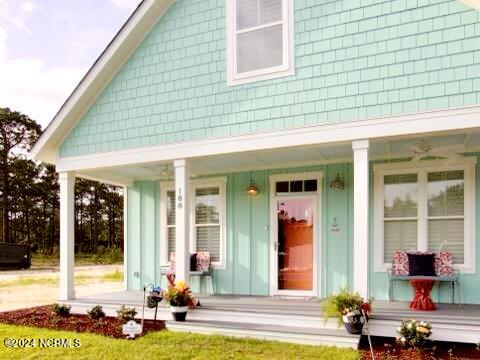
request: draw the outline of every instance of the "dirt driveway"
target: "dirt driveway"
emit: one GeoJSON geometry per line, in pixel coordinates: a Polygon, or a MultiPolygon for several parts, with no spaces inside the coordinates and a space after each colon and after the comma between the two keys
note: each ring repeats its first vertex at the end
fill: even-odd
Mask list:
{"type": "MultiPolygon", "coordinates": [[[[3,311],[49,304],[57,302],[59,274],[58,269],[52,268],[50,269],[40,269],[0,271],[0,311],[3,311]]],[[[75,268],[76,284],[75,288],[77,296],[83,296],[109,292],[120,291],[123,287],[123,265],[96,265],[94,266],[79,266],[75,268]]]]}

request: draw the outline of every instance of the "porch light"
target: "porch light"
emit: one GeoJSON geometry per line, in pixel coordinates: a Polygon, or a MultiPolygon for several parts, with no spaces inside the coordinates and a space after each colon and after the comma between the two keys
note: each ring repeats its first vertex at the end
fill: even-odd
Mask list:
{"type": "Polygon", "coordinates": [[[336,191],[339,191],[344,190],[345,184],[343,178],[340,174],[341,173],[337,173],[335,178],[330,184],[330,188],[331,188],[336,191]]]}
{"type": "Polygon", "coordinates": [[[251,185],[247,187],[246,191],[248,195],[252,196],[256,196],[259,192],[259,189],[253,184],[251,184],[251,185]]]}

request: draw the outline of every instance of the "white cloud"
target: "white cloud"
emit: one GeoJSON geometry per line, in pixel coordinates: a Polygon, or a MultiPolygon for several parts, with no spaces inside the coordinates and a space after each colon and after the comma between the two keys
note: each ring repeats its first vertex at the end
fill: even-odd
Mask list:
{"type": "Polygon", "coordinates": [[[8,0],[0,0],[0,21],[8,27],[12,27],[17,31],[24,31],[28,32],[28,27],[27,29],[26,23],[28,19],[35,9],[35,4],[30,1],[22,1],[19,5],[15,2],[16,6],[12,6],[12,2],[8,2],[8,0]]]}
{"type": "Polygon", "coordinates": [[[48,68],[39,59],[33,58],[8,58],[6,41],[7,39],[7,31],[0,26],[0,80],[0,107],[7,107],[25,114],[36,120],[45,127],[81,78],[85,69],[62,67],[48,68]]]}
{"type": "Polygon", "coordinates": [[[109,0],[111,4],[120,9],[123,10],[133,11],[140,2],[139,0],[109,0]]]}

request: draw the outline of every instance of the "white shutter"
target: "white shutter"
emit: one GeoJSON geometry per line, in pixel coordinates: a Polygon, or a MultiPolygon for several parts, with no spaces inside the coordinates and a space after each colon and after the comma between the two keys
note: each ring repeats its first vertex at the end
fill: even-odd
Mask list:
{"type": "Polygon", "coordinates": [[[437,251],[445,241],[446,243],[445,249],[452,252],[453,260],[454,264],[464,264],[464,226],[465,222],[464,215],[464,173],[462,169],[458,171],[450,171],[434,172],[428,173],[428,249],[432,251],[437,251]]]}

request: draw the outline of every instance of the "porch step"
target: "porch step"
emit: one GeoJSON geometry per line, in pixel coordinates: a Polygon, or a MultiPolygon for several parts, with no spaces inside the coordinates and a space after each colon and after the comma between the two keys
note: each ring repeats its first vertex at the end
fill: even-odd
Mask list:
{"type": "MultiPolygon", "coordinates": [[[[293,327],[323,330],[327,329],[338,330],[337,319],[331,319],[325,323],[323,318],[320,313],[320,308],[318,304],[310,304],[300,303],[292,305],[283,305],[278,303],[272,304],[239,304],[234,302],[218,304],[211,300],[202,299],[202,305],[189,312],[189,319],[202,322],[219,322],[240,323],[276,326],[281,326],[288,324],[293,327]]],[[[101,303],[106,314],[110,316],[116,316],[116,310],[123,304],[131,307],[135,307],[141,317],[142,304],[138,302],[129,303],[124,301],[120,302],[108,301],[97,302],[85,299],[68,301],[68,304],[72,306],[71,313],[84,313],[93,306],[101,303]]],[[[162,304],[158,307],[157,319],[166,320],[170,320],[171,316],[170,309],[162,304]]],[[[145,309],[145,318],[153,318],[154,314],[154,310],[150,309],[145,309]]]]}
{"type": "Polygon", "coordinates": [[[468,314],[460,312],[470,305],[465,305],[461,307],[452,307],[442,313],[434,311],[420,311],[412,313],[403,309],[378,309],[373,313],[369,322],[370,335],[396,337],[396,330],[402,320],[411,319],[415,319],[419,321],[429,321],[432,325],[432,334],[431,339],[439,341],[448,341],[478,344],[480,337],[480,315],[473,312],[468,314]],[[459,310],[457,314],[455,310],[459,310]]]}
{"type": "Polygon", "coordinates": [[[300,327],[271,325],[253,323],[235,322],[189,320],[184,322],[166,321],[166,328],[172,331],[206,334],[213,334],[245,338],[252,338],[264,340],[270,340],[302,344],[317,345],[323,345],[352,348],[357,349],[360,339],[360,335],[353,335],[349,334],[343,329],[324,329],[300,327]]]}

